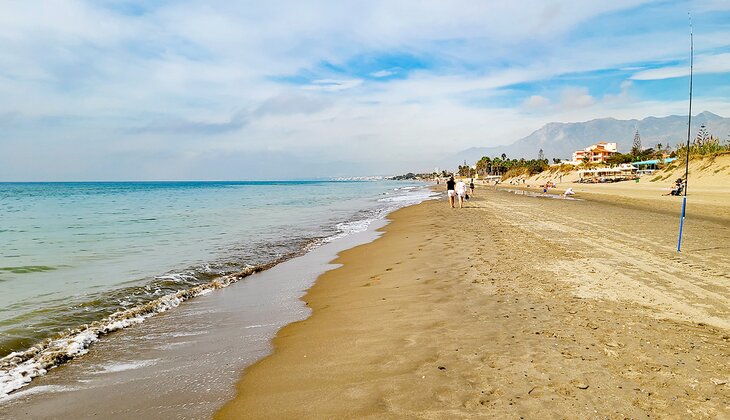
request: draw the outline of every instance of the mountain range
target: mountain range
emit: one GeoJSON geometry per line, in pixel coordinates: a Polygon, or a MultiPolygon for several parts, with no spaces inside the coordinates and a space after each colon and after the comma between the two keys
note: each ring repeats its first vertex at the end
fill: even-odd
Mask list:
{"type": "MultiPolygon", "coordinates": [[[[673,148],[687,140],[687,116],[671,116],[664,117],[649,117],[642,119],[620,120],[612,118],[604,118],[575,123],[548,123],[531,134],[508,145],[491,147],[473,147],[455,154],[450,164],[459,164],[465,161],[472,164],[484,156],[496,157],[504,153],[510,158],[519,158],[532,159],[538,157],[539,149],[543,150],[545,158],[553,158],[570,159],[573,152],[601,141],[617,143],[618,151],[627,154],[632,148],[635,132],[639,131],[643,148],[656,147],[660,142],[664,147],[668,144],[673,148]]],[[[696,136],[701,126],[705,125],[709,133],[723,141],[727,141],[730,134],[730,118],[722,117],[705,110],[692,118],[691,138],[696,136]]]]}

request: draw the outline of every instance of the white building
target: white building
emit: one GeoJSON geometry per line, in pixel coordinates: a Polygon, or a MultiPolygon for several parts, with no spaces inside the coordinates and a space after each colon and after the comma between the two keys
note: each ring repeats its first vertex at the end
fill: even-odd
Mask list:
{"type": "Polygon", "coordinates": [[[575,165],[582,163],[584,158],[588,157],[589,162],[594,163],[603,163],[610,156],[617,153],[617,144],[615,143],[600,142],[589,146],[582,150],[578,150],[573,153],[571,163],[575,165]]]}

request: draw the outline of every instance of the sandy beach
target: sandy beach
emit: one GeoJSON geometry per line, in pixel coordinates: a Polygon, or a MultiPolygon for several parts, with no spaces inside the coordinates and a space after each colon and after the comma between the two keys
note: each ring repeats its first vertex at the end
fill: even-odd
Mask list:
{"type": "Polygon", "coordinates": [[[285,326],[274,339],[274,353],[245,370],[238,387],[238,396],[217,414],[217,418],[666,418],[730,418],[730,221],[720,214],[688,213],[682,254],[676,252],[679,199],[657,206],[637,200],[626,206],[622,200],[563,200],[523,196],[480,186],[465,209],[449,209],[444,198],[395,211],[381,238],[341,253],[334,263],[343,265],[322,275],[302,299],[313,311],[311,318],[285,326]]]}
{"type": "MultiPolygon", "coordinates": [[[[582,197],[597,201],[639,208],[648,208],[670,215],[676,214],[681,205],[677,203],[677,197],[665,196],[671,189],[676,179],[685,177],[685,167],[683,162],[678,162],[666,170],[658,171],[653,174],[643,176],[639,182],[627,181],[616,183],[574,183],[580,178],[577,170],[569,174],[553,173],[546,171],[526,179],[524,183],[520,180],[514,180],[515,185],[510,185],[509,178],[498,186],[504,188],[520,188],[542,192],[542,185],[549,181],[555,184],[555,188],[550,189],[550,194],[562,194],[569,186],[582,197]]],[[[688,208],[689,214],[700,215],[721,222],[730,221],[730,154],[712,158],[696,159],[691,161],[689,167],[688,208]]]]}

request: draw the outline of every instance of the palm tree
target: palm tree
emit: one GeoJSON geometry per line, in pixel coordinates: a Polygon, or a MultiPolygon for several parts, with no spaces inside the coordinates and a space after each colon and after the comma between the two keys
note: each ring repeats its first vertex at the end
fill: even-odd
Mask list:
{"type": "MultiPolygon", "coordinates": [[[[495,157],[492,161],[492,167],[493,171],[491,172],[499,172],[501,168],[502,161],[499,157],[495,157]]],[[[495,173],[498,174],[500,173],[495,173]]]]}
{"type": "Polygon", "coordinates": [[[477,173],[483,175],[487,174],[489,169],[491,169],[491,160],[488,156],[484,156],[476,163],[477,169],[477,173]]]}

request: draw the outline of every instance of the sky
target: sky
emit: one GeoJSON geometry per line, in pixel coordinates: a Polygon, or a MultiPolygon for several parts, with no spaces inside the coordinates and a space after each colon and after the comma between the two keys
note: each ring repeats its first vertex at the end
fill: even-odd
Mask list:
{"type": "Polygon", "coordinates": [[[266,1],[0,1],[0,181],[177,180],[297,179],[336,176],[390,175],[412,171],[429,171],[463,149],[509,144],[551,122],[576,122],[608,117],[625,119],[687,114],[689,82],[689,11],[694,31],[694,114],[706,110],[730,118],[730,0],[666,1],[482,1],[472,0],[266,1]]]}

